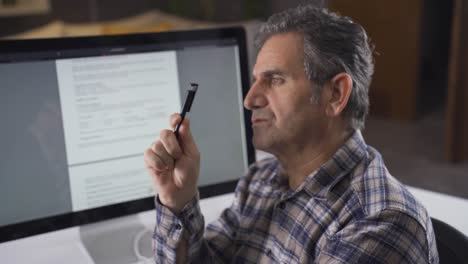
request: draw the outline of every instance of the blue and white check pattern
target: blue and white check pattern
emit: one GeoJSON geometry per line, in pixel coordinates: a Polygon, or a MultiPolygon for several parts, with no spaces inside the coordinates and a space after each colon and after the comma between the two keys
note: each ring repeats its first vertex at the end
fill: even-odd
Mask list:
{"type": "Polygon", "coordinates": [[[272,158],[257,162],[250,167],[248,172],[239,182],[235,192],[235,200],[229,208],[225,209],[219,219],[212,223],[204,231],[204,219],[200,211],[197,197],[187,204],[180,214],[175,215],[156,199],[156,225],[154,235],[155,263],[176,263],[176,248],[181,238],[188,241],[188,262],[194,263],[438,263],[438,257],[434,235],[430,218],[422,205],[417,202],[404,186],[389,174],[379,153],[371,147],[366,145],[359,131],[356,131],[348,141],[335,153],[331,159],[314,172],[295,190],[290,189],[286,178],[281,175],[278,161],[272,158]]]}

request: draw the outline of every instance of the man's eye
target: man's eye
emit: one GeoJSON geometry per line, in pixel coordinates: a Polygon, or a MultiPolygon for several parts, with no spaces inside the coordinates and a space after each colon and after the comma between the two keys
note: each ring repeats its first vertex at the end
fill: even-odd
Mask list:
{"type": "Polygon", "coordinates": [[[284,83],[284,80],[281,78],[275,78],[277,77],[271,79],[271,84],[274,85],[280,85],[284,83]]]}

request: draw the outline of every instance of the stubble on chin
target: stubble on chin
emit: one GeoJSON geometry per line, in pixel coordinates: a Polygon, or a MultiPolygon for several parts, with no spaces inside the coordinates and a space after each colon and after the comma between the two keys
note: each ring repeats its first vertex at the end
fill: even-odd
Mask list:
{"type": "Polygon", "coordinates": [[[252,142],[254,146],[254,148],[259,149],[257,150],[268,151],[269,149],[270,134],[269,136],[268,133],[268,132],[263,129],[257,129],[259,128],[255,129],[254,128],[252,142]]]}

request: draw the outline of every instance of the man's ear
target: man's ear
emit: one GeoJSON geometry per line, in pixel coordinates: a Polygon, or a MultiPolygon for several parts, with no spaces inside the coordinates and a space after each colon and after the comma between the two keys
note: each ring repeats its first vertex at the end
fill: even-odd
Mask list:
{"type": "Polygon", "coordinates": [[[348,102],[353,86],[353,82],[349,74],[345,73],[339,73],[332,78],[329,82],[328,89],[329,89],[327,98],[326,107],[326,114],[330,117],[335,117],[341,114],[343,110],[346,106],[348,102]]]}

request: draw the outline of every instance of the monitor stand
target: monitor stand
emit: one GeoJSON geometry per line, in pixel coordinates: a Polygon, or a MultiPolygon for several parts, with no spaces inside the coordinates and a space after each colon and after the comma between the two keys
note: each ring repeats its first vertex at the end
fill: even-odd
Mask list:
{"type": "Polygon", "coordinates": [[[96,264],[127,264],[141,262],[141,257],[151,258],[152,254],[152,243],[151,238],[153,232],[143,225],[137,215],[127,216],[96,223],[80,226],[80,233],[81,241],[91,257],[96,264]]]}

